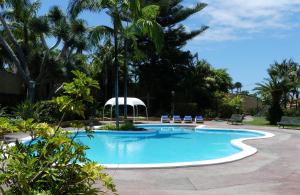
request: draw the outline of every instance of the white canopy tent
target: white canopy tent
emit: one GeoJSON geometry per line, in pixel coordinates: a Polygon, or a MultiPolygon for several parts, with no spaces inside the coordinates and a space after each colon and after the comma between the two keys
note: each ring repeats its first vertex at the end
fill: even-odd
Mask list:
{"type": "MultiPolygon", "coordinates": [[[[138,117],[138,106],[142,106],[145,107],[146,111],[146,117],[148,121],[148,112],[147,107],[143,101],[137,98],[129,97],[127,97],[127,106],[132,106],[133,108],[133,120],[135,120],[135,116],[137,115],[138,117]]],[[[105,104],[103,108],[103,120],[104,118],[104,111],[106,106],[111,106],[110,109],[110,117],[112,120],[112,110],[114,105],[115,107],[116,103],[116,98],[110,98],[105,104]]],[[[118,99],[119,105],[124,105],[124,97],[119,97],[118,99]]]]}

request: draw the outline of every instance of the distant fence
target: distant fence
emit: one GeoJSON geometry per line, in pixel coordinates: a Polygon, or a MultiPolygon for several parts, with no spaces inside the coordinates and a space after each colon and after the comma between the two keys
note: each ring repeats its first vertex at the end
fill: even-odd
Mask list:
{"type": "Polygon", "coordinates": [[[0,94],[5,94],[18,95],[22,94],[23,90],[23,84],[21,78],[15,74],[9,73],[4,71],[0,71],[0,94]]]}

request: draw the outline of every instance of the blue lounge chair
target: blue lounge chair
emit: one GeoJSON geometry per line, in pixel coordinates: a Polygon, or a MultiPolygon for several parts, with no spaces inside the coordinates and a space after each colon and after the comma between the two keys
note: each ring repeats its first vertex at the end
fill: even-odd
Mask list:
{"type": "Polygon", "coordinates": [[[192,117],[188,115],[186,117],[185,115],[183,121],[186,123],[192,123],[192,117]]]}
{"type": "Polygon", "coordinates": [[[173,118],[173,122],[176,123],[181,123],[182,121],[181,117],[178,115],[174,115],[173,118]]]}
{"type": "Polygon", "coordinates": [[[168,115],[162,115],[161,118],[161,123],[169,123],[170,121],[170,117],[169,119],[168,115]]]}
{"type": "Polygon", "coordinates": [[[204,121],[204,119],[202,115],[199,115],[195,117],[195,122],[198,123],[203,123],[204,121]]]}

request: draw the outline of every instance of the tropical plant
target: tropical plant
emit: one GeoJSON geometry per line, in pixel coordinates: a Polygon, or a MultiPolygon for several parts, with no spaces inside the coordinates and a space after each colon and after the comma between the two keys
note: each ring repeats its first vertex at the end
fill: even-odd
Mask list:
{"type": "Polygon", "coordinates": [[[26,101],[24,102],[19,104],[14,108],[13,109],[13,115],[17,117],[19,117],[25,120],[29,119],[30,118],[36,119],[40,114],[37,109],[37,108],[36,104],[32,103],[28,101],[26,101]]]}
{"type": "MultiPolygon", "coordinates": [[[[117,193],[114,185],[110,176],[102,172],[104,168],[89,160],[85,155],[85,150],[88,148],[74,141],[78,133],[71,134],[58,127],[51,127],[45,123],[35,123],[32,119],[17,121],[13,127],[21,131],[30,133],[32,140],[26,143],[17,141],[14,146],[8,147],[2,143],[0,145],[0,189],[2,194],[100,194],[108,193],[113,194],[117,193]],[[100,181],[103,187],[99,189],[94,187],[95,181],[100,181]]],[[[75,77],[71,83],[65,83],[63,89],[63,96],[55,98],[54,102],[57,102],[64,116],[64,112],[74,112],[77,114],[82,115],[84,111],[84,103],[94,101],[90,93],[93,88],[97,87],[97,82],[87,77],[85,74],[75,71],[75,77]]],[[[0,121],[1,127],[10,126],[9,120],[4,118],[4,122],[0,121]]]]}
{"type": "MultiPolygon", "coordinates": [[[[119,93],[119,50],[118,50],[120,38],[124,37],[126,42],[125,53],[125,67],[127,67],[127,39],[134,37],[133,33],[129,33],[134,29],[134,32],[137,33],[149,36],[156,43],[161,42],[160,30],[160,26],[156,23],[155,19],[158,14],[159,7],[154,5],[149,5],[145,7],[141,7],[141,3],[139,0],[135,1],[126,1],[122,0],[118,1],[108,1],[86,0],[72,0],[69,5],[70,14],[75,18],[81,11],[86,10],[95,11],[97,12],[106,9],[106,13],[111,17],[112,23],[112,28],[105,26],[98,26],[93,30],[91,34],[93,39],[96,39],[96,43],[97,45],[103,36],[108,34],[113,37],[114,47],[114,67],[115,87],[114,85],[116,102],[115,111],[116,125],[119,129],[119,105],[118,101],[119,93]],[[122,20],[130,21],[131,23],[130,27],[124,28],[122,24],[122,20]]],[[[127,76],[125,78],[126,79],[125,83],[127,83],[127,76]]],[[[125,75],[127,75],[127,69],[126,70],[125,75]]],[[[126,102],[124,107],[127,107],[126,102]]],[[[126,90],[127,92],[127,86],[125,86],[126,90]]],[[[127,97],[127,93],[125,96],[127,97]]]]}
{"type": "Polygon", "coordinates": [[[44,122],[55,123],[60,118],[60,114],[59,114],[57,109],[57,105],[50,101],[42,101],[34,103],[28,102],[30,101],[26,101],[24,102],[19,104],[15,107],[13,109],[13,116],[23,119],[23,120],[32,119],[36,122],[44,122]]]}
{"type": "Polygon", "coordinates": [[[13,122],[8,119],[9,118],[4,117],[0,117],[0,141],[2,140],[4,135],[8,133],[18,132],[17,131],[19,130],[14,126],[13,122]]]}
{"type": "Polygon", "coordinates": [[[235,83],[234,84],[234,88],[235,88],[237,93],[241,93],[242,85],[242,83],[241,82],[237,82],[235,83]]]}
{"type": "MultiPolygon", "coordinates": [[[[197,36],[201,35],[208,27],[206,26],[202,26],[189,32],[182,23],[185,20],[194,14],[199,12],[205,8],[207,4],[203,3],[198,3],[194,6],[186,7],[181,4],[183,0],[168,0],[164,1],[152,0],[146,0],[144,4],[154,4],[160,6],[160,12],[156,19],[158,23],[162,26],[164,34],[163,38],[164,44],[160,52],[156,52],[154,45],[152,41],[143,36],[139,38],[138,46],[146,56],[143,60],[134,61],[134,66],[137,67],[136,76],[138,79],[138,85],[136,91],[139,91],[138,95],[142,97],[152,97],[152,103],[150,107],[150,112],[159,109],[165,112],[169,110],[170,92],[173,91],[186,93],[182,84],[184,79],[190,76],[190,71],[195,64],[193,63],[194,57],[190,51],[184,51],[183,49],[187,42],[197,36]],[[163,87],[156,87],[163,85],[163,87]]],[[[158,115],[162,113],[154,113],[158,115]]]]}
{"type": "Polygon", "coordinates": [[[243,100],[242,96],[238,95],[234,96],[229,95],[225,95],[223,99],[223,104],[230,107],[230,108],[236,112],[242,113],[243,111],[243,106],[244,98],[243,100]]]}
{"type": "Polygon", "coordinates": [[[196,102],[198,106],[198,110],[213,109],[218,110],[218,105],[222,103],[220,100],[224,97],[223,96],[219,97],[218,94],[221,93],[228,93],[231,85],[232,85],[232,79],[225,69],[219,69],[213,68],[211,64],[204,60],[199,60],[201,61],[196,62],[195,66],[190,67],[183,80],[179,85],[180,86],[179,91],[185,92],[182,94],[177,94],[182,96],[183,101],[188,102],[196,102]]]}
{"type": "Polygon", "coordinates": [[[269,78],[265,79],[264,83],[258,83],[256,88],[255,88],[263,99],[266,104],[270,105],[267,118],[270,122],[270,124],[275,125],[280,119],[283,113],[282,107],[286,108],[289,101],[290,93],[293,99],[298,93],[300,69],[299,65],[295,62],[291,60],[284,60],[280,63],[276,62],[270,66],[268,70],[269,78]]]}
{"type": "Polygon", "coordinates": [[[236,113],[243,113],[244,111],[243,105],[244,101],[244,99],[239,95],[234,95],[227,93],[219,91],[216,91],[214,95],[214,100],[215,104],[214,111],[208,110],[209,111],[210,111],[212,115],[215,115],[215,117],[228,118],[233,114],[236,113]]]}
{"type": "Polygon", "coordinates": [[[121,124],[119,128],[120,129],[117,129],[115,124],[107,124],[100,127],[101,130],[118,130],[129,131],[127,130],[132,131],[137,131],[142,129],[136,127],[132,124],[121,124]]]}
{"type": "Polygon", "coordinates": [[[72,71],[72,72],[75,76],[75,77],[72,82],[68,83],[64,83],[63,88],[63,94],[60,96],[53,99],[53,103],[54,102],[59,106],[59,110],[63,113],[63,115],[60,122],[61,123],[66,113],[71,112],[71,113],[75,113],[81,117],[85,117],[84,113],[85,109],[85,104],[83,103],[87,102],[92,103],[94,100],[92,95],[91,94],[91,88],[95,89],[99,89],[99,87],[98,82],[89,77],[85,74],[79,71],[72,71]]]}
{"type": "Polygon", "coordinates": [[[3,117],[7,115],[7,107],[2,107],[0,103],[0,117],[3,117]]]}
{"type": "Polygon", "coordinates": [[[44,84],[51,77],[53,78],[58,69],[68,69],[68,66],[72,66],[72,57],[83,51],[86,46],[86,40],[85,35],[86,29],[82,20],[69,20],[57,6],[49,10],[49,13],[43,16],[38,16],[37,13],[40,6],[40,1],[23,0],[25,1],[7,0],[9,1],[1,1],[0,5],[1,9],[0,20],[2,27],[0,35],[0,42],[2,49],[7,55],[11,62],[17,69],[19,75],[20,75],[28,89],[27,98],[31,103],[34,99],[38,86],[44,84]],[[46,39],[47,37],[51,37],[57,40],[53,46],[48,46],[46,39]],[[59,49],[58,45],[62,45],[62,50],[59,49]]]}
{"type": "Polygon", "coordinates": [[[279,121],[281,117],[283,112],[280,105],[283,94],[283,89],[286,83],[282,82],[278,81],[278,80],[275,76],[271,76],[269,79],[265,79],[265,83],[258,83],[256,88],[254,89],[260,94],[264,97],[270,99],[270,107],[268,111],[268,115],[267,118],[270,122],[270,124],[274,125],[279,121]]]}

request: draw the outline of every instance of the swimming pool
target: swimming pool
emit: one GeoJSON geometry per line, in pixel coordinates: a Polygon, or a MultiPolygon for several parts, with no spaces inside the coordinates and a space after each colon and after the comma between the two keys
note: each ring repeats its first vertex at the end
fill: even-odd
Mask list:
{"type": "Polygon", "coordinates": [[[96,162],[109,168],[139,168],[172,167],[200,165],[221,163],[240,159],[255,153],[258,150],[241,142],[246,139],[253,139],[271,137],[272,134],[264,132],[240,130],[203,129],[198,129],[177,125],[138,125],[149,131],[131,132],[107,131],[95,131],[92,138],[88,137],[85,132],[80,132],[77,136],[75,140],[89,147],[87,151],[87,157],[96,162]]]}

